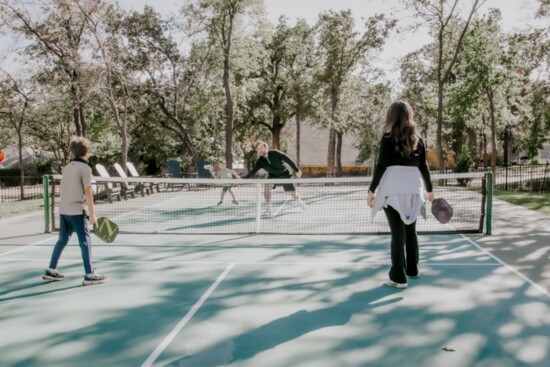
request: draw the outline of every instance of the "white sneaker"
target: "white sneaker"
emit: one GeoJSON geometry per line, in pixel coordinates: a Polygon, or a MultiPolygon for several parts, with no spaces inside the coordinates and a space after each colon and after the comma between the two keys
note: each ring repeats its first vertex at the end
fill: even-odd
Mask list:
{"type": "Polygon", "coordinates": [[[94,271],[93,273],[85,275],[82,284],[84,286],[85,286],[104,283],[106,281],[107,277],[103,275],[98,274],[94,271]]]}
{"type": "Polygon", "coordinates": [[[264,216],[271,217],[274,215],[273,210],[271,204],[268,204],[266,207],[266,208],[263,214],[264,216]]]}
{"type": "Polygon", "coordinates": [[[297,202],[298,206],[303,210],[305,210],[307,207],[307,205],[299,198],[298,197],[297,202]]]}
{"type": "Polygon", "coordinates": [[[408,287],[408,284],[406,283],[398,283],[391,280],[387,281],[384,284],[388,286],[400,289],[404,289],[408,287]]]}

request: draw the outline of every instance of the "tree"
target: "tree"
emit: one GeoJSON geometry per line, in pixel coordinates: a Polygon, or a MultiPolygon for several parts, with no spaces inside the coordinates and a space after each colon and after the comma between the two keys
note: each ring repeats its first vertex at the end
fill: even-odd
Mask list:
{"type": "Polygon", "coordinates": [[[165,34],[160,16],[150,7],[145,7],[143,13],[134,12],[125,18],[121,29],[128,41],[128,63],[145,78],[141,86],[143,92],[152,97],[154,103],[164,114],[165,118],[160,118],[159,123],[167,130],[175,134],[181,141],[187,149],[195,166],[198,167],[199,161],[199,155],[187,120],[187,115],[194,89],[199,82],[199,74],[208,56],[208,52],[192,62],[180,54],[178,46],[170,36],[165,34]]]}
{"type": "Polygon", "coordinates": [[[225,160],[228,168],[232,168],[233,164],[233,133],[235,114],[234,103],[234,97],[232,94],[232,81],[234,49],[234,40],[238,26],[239,18],[244,16],[248,10],[257,5],[257,0],[195,0],[184,7],[184,12],[191,20],[195,20],[202,29],[206,31],[210,40],[221,52],[223,69],[222,82],[225,99],[225,160]]]}
{"type": "Polygon", "coordinates": [[[437,113],[437,90],[432,82],[434,78],[434,70],[425,61],[428,50],[424,47],[407,55],[401,60],[400,69],[401,69],[400,78],[404,88],[401,94],[401,98],[407,101],[413,107],[415,122],[426,145],[429,146],[429,136],[430,127],[435,121],[434,117],[437,113]]]}
{"type": "Polygon", "coordinates": [[[550,131],[550,107],[548,77],[550,70],[550,31],[546,29],[534,29],[528,32],[514,34],[509,38],[510,52],[514,54],[516,58],[514,85],[516,92],[510,99],[510,112],[518,122],[516,131],[524,136],[520,140],[521,146],[530,158],[535,158],[543,144],[549,141],[550,131]]]}
{"type": "Polygon", "coordinates": [[[28,122],[28,118],[31,101],[32,90],[21,80],[17,80],[8,72],[1,70],[6,78],[0,81],[0,105],[2,105],[2,110],[0,110],[0,119],[4,120],[5,124],[16,133],[19,158],[20,180],[20,186],[21,200],[25,197],[24,189],[25,181],[25,169],[23,161],[24,130],[28,122]]]}
{"type": "Polygon", "coordinates": [[[342,133],[337,132],[339,123],[337,119],[339,106],[341,102],[342,88],[349,75],[354,72],[359,62],[365,58],[367,54],[381,49],[390,31],[395,26],[395,21],[387,19],[384,15],[377,15],[368,19],[365,24],[366,31],[358,38],[359,33],[354,30],[355,26],[352,14],[349,10],[339,12],[329,11],[321,14],[317,25],[320,33],[320,47],[322,54],[323,69],[320,74],[319,78],[325,89],[330,99],[330,112],[331,120],[329,130],[329,135],[327,165],[329,175],[334,175],[336,166],[336,141],[341,146],[342,133]]]}
{"type": "MultiPolygon", "coordinates": [[[[40,80],[41,75],[37,75],[37,88],[35,93],[34,104],[30,114],[28,128],[26,132],[27,139],[32,146],[43,151],[53,152],[58,174],[62,172],[62,168],[68,163],[71,158],[69,146],[71,136],[74,135],[74,126],[72,123],[72,115],[71,110],[66,108],[67,104],[70,103],[70,97],[61,90],[54,88],[44,80],[40,80]]],[[[93,135],[93,131],[89,131],[89,135],[93,135]]]]}
{"type": "Polygon", "coordinates": [[[39,61],[51,63],[53,72],[61,71],[65,76],[72,98],[73,122],[78,136],[86,136],[86,122],[84,109],[86,94],[83,85],[85,64],[82,55],[88,44],[85,32],[85,19],[81,12],[69,2],[61,0],[50,0],[41,2],[39,7],[40,13],[44,15],[42,20],[34,20],[28,11],[26,11],[23,4],[17,5],[13,0],[0,0],[0,7],[6,10],[3,16],[5,21],[13,31],[21,34],[34,41],[24,49],[25,54],[39,61]]]}
{"type": "Polygon", "coordinates": [[[130,71],[125,62],[127,58],[123,40],[120,35],[123,24],[123,14],[115,6],[106,4],[99,0],[75,0],[74,4],[83,15],[86,27],[95,40],[97,53],[100,57],[102,62],[100,69],[99,88],[101,92],[101,97],[106,96],[115,123],[121,139],[120,163],[125,171],[128,158],[128,115],[131,99],[129,87],[130,79],[128,75],[130,71]]]}
{"type": "Polygon", "coordinates": [[[308,92],[304,90],[304,79],[311,68],[309,59],[312,53],[312,30],[304,21],[300,21],[293,27],[287,26],[285,17],[281,17],[274,33],[269,40],[264,41],[264,51],[260,56],[259,67],[252,79],[255,83],[255,90],[248,99],[248,117],[251,122],[265,127],[271,132],[271,146],[276,149],[280,149],[281,132],[291,118],[300,113],[300,119],[304,117],[305,100],[308,96],[303,96],[297,92],[308,92]]]}
{"type": "Polygon", "coordinates": [[[497,135],[503,127],[502,114],[506,104],[507,87],[510,83],[514,63],[512,57],[504,50],[504,38],[500,26],[500,13],[494,9],[488,16],[474,22],[464,38],[464,44],[462,49],[461,62],[458,78],[465,87],[466,93],[471,98],[477,96],[484,100],[491,134],[491,168],[495,174],[497,143],[497,135]]]}
{"type": "Polygon", "coordinates": [[[436,134],[439,159],[439,167],[441,172],[444,172],[445,166],[445,156],[443,146],[444,96],[444,91],[445,85],[450,81],[452,69],[456,61],[461,48],[464,36],[475,14],[478,10],[487,0],[473,0],[468,16],[457,36],[455,33],[450,31],[452,20],[457,16],[459,0],[450,0],[452,5],[448,6],[448,0],[408,0],[409,4],[420,18],[427,22],[436,41],[437,50],[437,54],[435,62],[437,90],[437,129],[436,134]]]}
{"type": "Polygon", "coordinates": [[[369,80],[362,78],[357,78],[353,81],[353,88],[347,88],[343,100],[347,101],[342,109],[343,115],[341,119],[348,122],[351,132],[355,134],[358,138],[355,146],[359,152],[356,163],[360,164],[370,161],[373,168],[377,157],[375,157],[383,124],[385,120],[387,109],[391,102],[391,88],[388,83],[377,80],[369,80]]]}

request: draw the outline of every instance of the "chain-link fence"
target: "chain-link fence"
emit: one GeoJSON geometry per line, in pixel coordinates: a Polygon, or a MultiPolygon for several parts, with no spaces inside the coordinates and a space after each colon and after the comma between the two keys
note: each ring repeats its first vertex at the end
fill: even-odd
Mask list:
{"type": "Polygon", "coordinates": [[[21,177],[5,177],[0,175],[0,203],[3,203],[16,201],[41,198],[43,197],[43,177],[24,177],[22,180],[21,177]]]}

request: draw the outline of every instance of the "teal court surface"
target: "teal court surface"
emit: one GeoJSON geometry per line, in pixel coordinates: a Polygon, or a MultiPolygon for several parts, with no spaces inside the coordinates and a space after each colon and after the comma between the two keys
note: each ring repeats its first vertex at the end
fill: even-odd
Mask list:
{"type": "Polygon", "coordinates": [[[81,286],[83,270],[79,248],[73,240],[63,254],[60,269],[67,279],[54,283],[45,283],[40,278],[50,256],[55,237],[0,254],[0,331],[0,367],[41,366],[71,367],[78,366],[121,366],[208,367],[219,366],[264,367],[413,366],[454,367],[477,366],[509,367],[550,365],[550,295],[548,291],[517,273],[463,235],[421,235],[420,279],[409,279],[409,289],[398,290],[383,285],[389,268],[389,239],[387,235],[139,235],[121,234],[112,245],[94,240],[93,254],[98,271],[110,277],[105,284],[85,287],[81,286]]]}

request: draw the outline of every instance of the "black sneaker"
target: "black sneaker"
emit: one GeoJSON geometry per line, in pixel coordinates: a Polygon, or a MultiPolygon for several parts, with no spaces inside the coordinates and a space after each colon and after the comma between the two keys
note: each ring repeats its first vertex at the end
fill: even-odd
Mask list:
{"type": "Polygon", "coordinates": [[[55,270],[46,269],[44,274],[42,277],[43,280],[48,281],[60,281],[65,279],[64,275],[59,272],[59,271],[55,269],[55,270]]]}
{"type": "Polygon", "coordinates": [[[83,286],[98,284],[104,283],[106,281],[107,277],[103,275],[98,274],[94,272],[95,273],[93,273],[89,275],[85,275],[84,279],[82,283],[83,286]]]}

